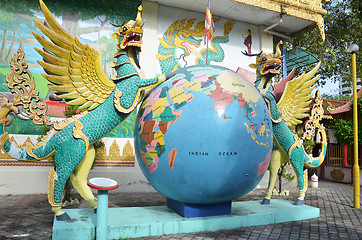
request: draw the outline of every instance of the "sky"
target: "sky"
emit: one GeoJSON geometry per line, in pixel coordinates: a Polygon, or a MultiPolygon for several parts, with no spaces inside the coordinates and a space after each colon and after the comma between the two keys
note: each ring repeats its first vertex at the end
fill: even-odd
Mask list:
{"type": "Polygon", "coordinates": [[[321,94],[325,94],[332,95],[339,94],[339,86],[338,82],[335,83],[331,82],[327,82],[324,86],[316,87],[317,90],[320,90],[321,94]]]}

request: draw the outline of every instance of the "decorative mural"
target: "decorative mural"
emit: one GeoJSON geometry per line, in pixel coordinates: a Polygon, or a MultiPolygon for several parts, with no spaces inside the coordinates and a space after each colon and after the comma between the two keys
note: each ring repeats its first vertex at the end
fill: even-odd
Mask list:
{"type": "MultiPolygon", "coordinates": [[[[218,62],[222,62],[225,57],[223,49],[221,45],[223,43],[228,43],[229,39],[229,34],[231,31],[235,20],[228,20],[224,25],[224,33],[222,36],[214,35],[210,41],[210,48],[201,48],[202,39],[204,36],[204,21],[198,22],[195,27],[193,24],[196,19],[181,19],[183,20],[178,20],[171,24],[160,40],[160,44],[158,50],[157,59],[159,59],[161,69],[163,73],[171,72],[187,66],[202,64],[206,64],[206,55],[208,55],[208,63],[218,62]]],[[[217,22],[221,19],[216,19],[213,21],[217,22]]]]}
{"type": "MultiPolygon", "coordinates": [[[[125,138],[104,138],[102,140],[103,144],[95,149],[96,151],[96,156],[95,167],[134,167],[135,161],[134,150],[130,140],[125,138]]],[[[17,160],[7,155],[4,151],[0,150],[0,166],[54,166],[54,159],[53,157],[39,161],[30,161],[26,162],[17,160]]],[[[33,142],[29,137],[25,140],[33,144],[37,142],[36,138],[33,142]]]]}
{"type": "MultiPolygon", "coordinates": [[[[64,120],[65,116],[66,106],[65,101],[55,97],[52,91],[48,89],[48,81],[42,76],[45,72],[38,62],[42,57],[36,52],[35,48],[42,49],[42,47],[34,37],[33,33],[41,34],[33,21],[34,18],[40,22],[44,22],[44,15],[40,10],[38,2],[27,2],[24,6],[20,7],[13,1],[10,2],[2,4],[2,8],[0,12],[0,98],[4,96],[12,98],[10,91],[7,85],[6,78],[10,71],[10,62],[18,48],[24,48],[25,60],[28,65],[29,73],[35,82],[34,91],[37,91],[40,98],[45,99],[48,108],[46,114],[52,122],[60,122],[64,120]]],[[[78,37],[82,43],[87,44],[102,54],[102,68],[108,77],[115,74],[115,70],[110,66],[114,60],[113,54],[117,51],[116,46],[116,40],[112,38],[112,33],[118,30],[108,22],[110,21],[119,22],[135,18],[140,1],[130,1],[123,4],[122,9],[112,14],[109,10],[100,8],[96,11],[88,12],[79,6],[67,6],[67,4],[56,4],[57,7],[51,8],[58,22],[73,35],[78,37]]],[[[125,140],[121,139],[133,138],[133,127],[135,123],[136,111],[133,111],[125,121],[106,136],[106,137],[112,140],[106,140],[107,144],[97,150],[96,166],[134,166],[134,159],[128,158],[127,163],[122,160],[122,152],[124,144],[119,143],[125,140]],[[119,147],[119,151],[114,150],[115,146],[119,147]],[[111,151],[110,155],[104,154],[111,151]],[[111,145],[107,143],[111,141],[111,145]]],[[[46,131],[43,125],[35,125],[32,121],[20,116],[8,115],[9,120],[5,130],[11,134],[24,135],[24,139],[29,137],[33,139],[33,143],[38,142],[30,135],[45,135],[46,131]]],[[[18,162],[1,152],[0,155],[0,166],[49,166],[53,163],[44,161],[40,162],[18,162]]],[[[45,2],[50,5],[56,5],[52,0],[45,2]]]]}
{"type": "Polygon", "coordinates": [[[260,52],[260,44],[259,27],[232,20],[222,18],[214,17],[215,32],[209,43],[204,42],[204,34],[205,14],[167,7],[165,6],[159,6],[159,16],[158,32],[159,42],[158,53],[156,57],[159,61],[159,67],[158,72],[166,73],[177,70],[184,67],[206,63],[206,58],[208,58],[208,64],[213,64],[230,68],[236,71],[239,67],[242,72],[249,72],[255,76],[249,69],[248,65],[252,63],[252,59],[241,54],[240,50],[244,49],[248,52],[260,52]]]}
{"type": "Polygon", "coordinates": [[[252,46],[252,42],[253,28],[251,27],[246,27],[243,34],[242,35],[242,36],[244,40],[244,44],[247,48],[247,52],[248,54],[252,54],[251,50],[252,46]],[[244,35],[245,33],[245,37],[244,35]]]}

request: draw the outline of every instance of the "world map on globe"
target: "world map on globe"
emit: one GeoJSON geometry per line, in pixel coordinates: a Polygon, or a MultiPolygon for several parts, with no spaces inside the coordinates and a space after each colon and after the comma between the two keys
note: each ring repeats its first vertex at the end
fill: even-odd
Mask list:
{"type": "Polygon", "coordinates": [[[175,76],[153,89],[144,100],[140,108],[136,122],[135,137],[135,146],[139,164],[145,176],[154,188],[169,198],[182,202],[195,203],[214,203],[232,200],[248,193],[259,183],[270,162],[272,147],[272,126],[267,105],[258,91],[249,81],[233,71],[223,67],[210,65],[198,65],[184,68],[176,72],[175,76]]]}

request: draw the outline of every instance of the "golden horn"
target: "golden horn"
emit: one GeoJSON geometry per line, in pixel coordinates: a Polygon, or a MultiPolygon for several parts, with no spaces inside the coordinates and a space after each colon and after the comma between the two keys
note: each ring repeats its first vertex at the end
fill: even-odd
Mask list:
{"type": "Polygon", "coordinates": [[[277,44],[276,49],[276,54],[275,52],[274,57],[280,58],[281,55],[280,46],[283,42],[281,41],[277,44]]]}
{"type": "Polygon", "coordinates": [[[141,13],[142,11],[142,6],[141,4],[138,8],[138,11],[136,19],[135,27],[140,27],[142,23],[141,13]]]}

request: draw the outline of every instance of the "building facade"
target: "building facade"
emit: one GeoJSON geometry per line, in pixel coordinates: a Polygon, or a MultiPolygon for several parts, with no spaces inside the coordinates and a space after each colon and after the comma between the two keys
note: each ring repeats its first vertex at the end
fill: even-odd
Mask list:
{"type": "MultiPolygon", "coordinates": [[[[300,0],[296,1],[284,0],[271,1],[217,0],[211,1],[211,10],[215,24],[215,33],[209,43],[204,42],[204,25],[207,0],[185,0],[181,1],[163,0],[153,0],[151,1],[131,1],[126,4],[126,10],[122,12],[124,20],[134,19],[139,3],[143,6],[142,17],[145,21],[142,50],[140,57],[140,65],[147,78],[191,65],[207,63],[223,66],[235,71],[240,71],[252,81],[256,74],[248,65],[255,62],[255,58],[245,56],[241,52],[257,53],[261,51],[273,52],[274,45],[273,38],[277,37],[286,39],[311,26],[316,25],[324,39],[323,9],[320,0],[300,0]],[[208,50],[208,59],[205,59],[205,54],[208,50]]],[[[89,177],[100,176],[106,176],[117,180],[121,186],[117,191],[153,191],[139,168],[135,154],[133,142],[133,127],[135,123],[136,111],[131,117],[103,139],[104,144],[103,148],[99,149],[95,167],[89,177]]],[[[30,14],[16,14],[12,12],[5,13],[8,17],[0,17],[1,47],[0,58],[5,60],[0,66],[0,87],[2,92],[8,92],[5,77],[10,68],[7,60],[19,47],[23,47],[29,64],[29,68],[33,73],[41,97],[46,98],[50,95],[47,88],[47,82],[41,76],[42,70],[36,61],[42,58],[34,51],[34,47],[41,47],[30,33],[37,30],[36,26],[28,19],[36,18],[43,19],[41,12],[35,10],[30,14]],[[8,21],[9,17],[14,21],[8,21]]],[[[1,152],[0,167],[0,194],[17,194],[48,193],[47,183],[49,168],[52,168],[51,160],[38,162],[20,162],[9,158],[1,152]]],[[[70,23],[66,18],[67,14],[60,15],[58,11],[49,5],[50,11],[57,12],[57,20],[84,43],[88,44],[102,54],[104,70],[108,75],[112,74],[111,64],[113,55],[116,51],[116,44],[111,35],[118,30],[103,20],[109,18],[117,21],[116,16],[107,16],[108,11],[99,11],[99,16],[95,16],[86,20],[80,20],[81,10],[74,11],[76,22],[70,23]]],[[[19,129],[13,129],[11,133],[15,136],[20,143],[29,138],[35,143],[38,135],[42,135],[42,129],[32,129],[27,131],[24,127],[31,124],[27,122],[18,122],[19,129]]],[[[52,108],[53,112],[60,110],[52,108]]],[[[62,4],[57,4],[60,9],[62,4]]]]}

